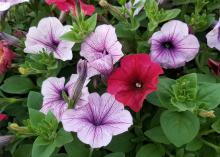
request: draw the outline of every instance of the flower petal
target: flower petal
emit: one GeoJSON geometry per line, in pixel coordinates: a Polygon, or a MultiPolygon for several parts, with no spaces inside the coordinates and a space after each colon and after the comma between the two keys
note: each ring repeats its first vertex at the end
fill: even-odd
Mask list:
{"type": "Polygon", "coordinates": [[[176,20],[172,20],[166,23],[162,26],[161,31],[166,35],[170,36],[170,37],[174,36],[177,37],[178,35],[178,39],[181,39],[189,34],[189,29],[186,23],[185,23],[181,21],[176,20]]]}
{"type": "Polygon", "coordinates": [[[60,121],[62,116],[65,110],[66,111],[68,107],[68,104],[63,100],[58,100],[54,99],[44,98],[42,107],[40,111],[46,114],[50,111],[52,112],[57,119],[59,121],[60,121]]]}
{"type": "Polygon", "coordinates": [[[2,12],[8,10],[11,6],[10,2],[0,2],[0,12],[2,12]]]}
{"type": "Polygon", "coordinates": [[[65,78],[63,77],[61,78],[51,77],[47,79],[43,82],[41,92],[44,97],[58,99],[56,98],[60,98],[62,90],[64,90],[64,88],[65,78]]]}
{"type": "Polygon", "coordinates": [[[179,52],[180,50],[180,54],[181,52],[184,57],[185,55],[185,58],[186,62],[190,61],[195,58],[195,57],[199,51],[199,49],[200,45],[198,39],[193,35],[189,35],[185,38],[180,42],[179,41],[178,48],[177,48],[179,52]]]}
{"type": "Polygon", "coordinates": [[[92,62],[89,62],[88,65],[88,77],[91,77],[98,74],[107,75],[112,71],[113,67],[113,63],[112,56],[108,55],[105,56],[92,62]]]}

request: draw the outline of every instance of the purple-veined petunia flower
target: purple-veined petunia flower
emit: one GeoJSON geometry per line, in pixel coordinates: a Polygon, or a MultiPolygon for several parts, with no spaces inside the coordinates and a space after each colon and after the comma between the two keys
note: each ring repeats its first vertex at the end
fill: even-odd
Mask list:
{"type": "Polygon", "coordinates": [[[63,41],[59,39],[63,34],[70,31],[71,30],[71,26],[63,26],[62,24],[57,18],[53,17],[49,17],[41,19],[37,27],[31,27],[28,32],[27,34],[27,38],[25,42],[26,49],[25,47],[24,51],[27,53],[34,53],[34,54],[38,53],[42,51],[46,51],[48,53],[53,53],[54,57],[64,61],[73,59],[72,58],[72,48],[74,44],[73,42],[63,41]]]}
{"type": "Polygon", "coordinates": [[[18,4],[26,2],[29,2],[29,0],[0,0],[0,12],[2,12],[6,11],[11,7],[18,4]]]}
{"type": "Polygon", "coordinates": [[[108,93],[104,93],[101,97],[97,93],[93,93],[89,95],[89,100],[88,104],[78,110],[70,109],[64,112],[61,121],[65,130],[69,132],[76,132],[79,139],[83,142],[90,145],[92,149],[93,148],[99,148],[105,146],[109,144],[112,138],[112,136],[120,134],[127,131],[129,127],[133,124],[132,119],[130,112],[124,109],[124,105],[117,101],[114,96],[113,96],[108,93]]]}
{"type": "Polygon", "coordinates": [[[219,20],[215,26],[213,30],[212,30],[206,35],[207,41],[207,45],[211,48],[215,48],[220,51],[220,18],[219,20]]]}
{"type": "Polygon", "coordinates": [[[101,25],[96,28],[95,32],[91,33],[90,36],[86,38],[84,42],[82,43],[81,48],[80,55],[84,57],[88,62],[88,76],[90,77],[99,74],[107,75],[112,71],[113,65],[114,64],[123,56],[122,50],[122,46],[118,40],[115,32],[115,28],[113,26],[103,24],[105,25],[101,25]]]}
{"type": "Polygon", "coordinates": [[[151,47],[151,51],[150,55],[153,61],[160,63],[163,68],[177,68],[185,65],[185,63],[190,61],[195,58],[199,50],[200,45],[198,40],[194,35],[190,34],[189,33],[189,29],[187,25],[187,24],[177,20],[173,20],[168,22],[163,25],[160,31],[154,33],[151,38],[150,41],[151,47]]]}
{"type": "Polygon", "coordinates": [[[88,88],[86,87],[90,80],[86,77],[87,70],[85,66],[87,66],[85,61],[79,61],[77,66],[77,70],[78,74],[72,74],[69,81],[65,84],[65,78],[63,77],[61,78],[51,77],[45,80],[42,85],[42,89],[41,92],[43,96],[43,105],[41,109],[42,112],[46,114],[46,113],[50,111],[55,115],[59,121],[64,111],[66,111],[70,104],[68,104],[72,101],[73,105],[75,105],[75,109],[78,109],[82,107],[88,103],[88,94],[89,96],[88,88]]]}

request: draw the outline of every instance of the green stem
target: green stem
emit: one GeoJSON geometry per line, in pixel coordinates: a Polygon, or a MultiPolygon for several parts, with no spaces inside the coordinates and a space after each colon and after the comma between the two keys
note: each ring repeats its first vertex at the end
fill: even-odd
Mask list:
{"type": "Polygon", "coordinates": [[[216,152],[220,153],[218,152],[220,152],[220,147],[214,144],[207,141],[203,139],[200,140],[206,145],[216,150],[216,152]]]}
{"type": "Polygon", "coordinates": [[[90,149],[89,156],[87,157],[92,157],[93,151],[95,149],[91,148],[90,149]]]}
{"type": "Polygon", "coordinates": [[[175,157],[175,156],[171,154],[168,150],[166,150],[166,154],[170,157],[175,157]]]}
{"type": "Polygon", "coordinates": [[[209,130],[207,130],[200,133],[200,136],[208,135],[208,134],[216,132],[212,129],[209,130]]]}

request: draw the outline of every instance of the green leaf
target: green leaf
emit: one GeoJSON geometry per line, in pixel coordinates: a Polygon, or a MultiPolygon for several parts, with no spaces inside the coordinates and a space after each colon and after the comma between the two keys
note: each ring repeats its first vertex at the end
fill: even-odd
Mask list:
{"type": "Polygon", "coordinates": [[[112,153],[105,156],[103,157],[125,157],[125,154],[121,152],[117,152],[119,153],[112,153]]]}
{"type": "Polygon", "coordinates": [[[172,109],[174,108],[172,104],[171,103],[172,89],[171,87],[174,83],[175,85],[175,80],[167,78],[160,78],[159,81],[158,88],[156,92],[154,93],[157,95],[151,95],[154,97],[148,97],[147,101],[148,100],[151,103],[160,107],[166,108],[168,109],[172,109]],[[160,103],[158,103],[157,96],[159,99],[160,103]]]}
{"type": "Polygon", "coordinates": [[[165,144],[169,144],[170,143],[169,140],[168,140],[160,126],[156,127],[146,131],[144,134],[153,141],[156,142],[165,144]]]}
{"type": "Polygon", "coordinates": [[[185,75],[176,80],[176,82],[173,86],[172,84],[173,94],[171,100],[172,104],[180,111],[188,111],[186,110],[193,111],[196,107],[196,98],[198,89],[197,86],[197,77],[196,73],[192,73],[192,74],[185,75]]]}
{"type": "Polygon", "coordinates": [[[33,146],[32,153],[32,157],[50,157],[51,155],[55,150],[55,146],[51,143],[47,145],[42,145],[42,140],[39,140],[39,137],[34,141],[33,146]]]}
{"type": "Polygon", "coordinates": [[[159,22],[160,23],[171,20],[172,19],[173,19],[179,15],[181,11],[180,9],[172,9],[170,10],[163,11],[161,12],[162,16],[161,14],[159,22]]]}
{"type": "Polygon", "coordinates": [[[14,94],[24,94],[29,92],[30,90],[34,88],[34,84],[33,83],[30,79],[26,77],[22,77],[18,75],[14,75],[16,76],[12,76],[8,78],[4,81],[3,85],[0,86],[1,90],[7,93],[14,94]]]}
{"type": "Polygon", "coordinates": [[[198,132],[200,127],[200,123],[198,117],[196,116],[192,113],[188,111],[182,112],[168,111],[166,111],[162,113],[160,120],[163,131],[171,143],[172,143],[176,146],[179,147],[192,141],[196,136],[198,132]]]}
{"type": "Polygon", "coordinates": [[[125,152],[125,153],[129,152],[134,148],[135,144],[131,142],[131,139],[135,137],[132,133],[127,132],[122,134],[121,134],[117,136],[114,136],[111,142],[106,148],[107,149],[113,152],[125,152]]]}
{"type": "Polygon", "coordinates": [[[13,157],[31,157],[32,145],[33,144],[22,144],[24,145],[20,145],[18,149],[14,152],[13,157]]]}
{"type": "Polygon", "coordinates": [[[78,140],[76,136],[75,136],[73,141],[70,143],[64,145],[66,151],[69,157],[88,157],[89,153],[89,149],[86,147],[85,146],[85,145],[78,140]]]}
{"type": "Polygon", "coordinates": [[[27,104],[28,108],[30,108],[38,110],[41,108],[42,104],[42,100],[43,98],[41,94],[37,92],[31,91],[31,93],[30,91],[28,95],[27,104]]]}
{"type": "Polygon", "coordinates": [[[37,110],[30,108],[29,109],[29,113],[31,126],[34,127],[38,127],[39,123],[45,118],[45,115],[41,112],[37,110]]]}
{"type": "Polygon", "coordinates": [[[56,147],[60,147],[64,145],[73,141],[73,137],[71,133],[64,131],[66,130],[60,129],[58,132],[56,137],[54,143],[56,147]]]}
{"type": "Polygon", "coordinates": [[[61,40],[70,41],[78,43],[82,42],[83,38],[82,36],[84,35],[80,34],[78,33],[80,32],[77,32],[71,31],[66,33],[60,37],[61,40]]]}
{"type": "Polygon", "coordinates": [[[52,155],[51,157],[70,157],[66,154],[54,154],[56,155],[52,155]]]}
{"type": "Polygon", "coordinates": [[[204,83],[199,83],[199,88],[197,96],[197,100],[200,106],[200,108],[202,108],[207,110],[211,110],[217,107],[220,103],[220,83],[208,83],[202,82],[204,83]]]}
{"type": "Polygon", "coordinates": [[[220,119],[218,119],[218,120],[214,122],[211,126],[214,131],[220,134],[220,119]]]}
{"type": "Polygon", "coordinates": [[[189,151],[199,151],[197,150],[201,149],[202,145],[203,147],[203,142],[201,140],[197,138],[195,138],[195,139],[186,145],[186,150],[189,151]]]}
{"type": "Polygon", "coordinates": [[[97,14],[95,14],[93,15],[85,21],[85,29],[87,32],[87,34],[91,33],[95,28],[97,23],[97,14]]]}
{"type": "Polygon", "coordinates": [[[163,157],[165,155],[165,151],[164,148],[158,145],[152,144],[148,144],[146,145],[141,147],[139,151],[137,152],[136,157],[147,157],[145,156],[154,157],[163,157]]]}

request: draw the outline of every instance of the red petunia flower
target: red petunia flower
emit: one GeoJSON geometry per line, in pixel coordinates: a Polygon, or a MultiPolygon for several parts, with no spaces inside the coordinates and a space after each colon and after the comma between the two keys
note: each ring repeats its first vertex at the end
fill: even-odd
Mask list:
{"type": "Polygon", "coordinates": [[[217,77],[218,76],[220,75],[220,62],[215,61],[211,59],[208,59],[208,65],[209,67],[217,77]]]}
{"type": "MultiPolygon", "coordinates": [[[[46,3],[50,5],[53,4],[57,5],[56,6],[56,7],[65,12],[68,12],[72,10],[74,14],[76,11],[76,4],[77,4],[76,0],[46,0],[46,3]]],[[[92,15],[94,13],[95,9],[96,8],[92,5],[89,5],[82,2],[82,0],[79,0],[79,3],[81,8],[85,15],[92,15]]]]}
{"type": "Polygon", "coordinates": [[[9,68],[10,68],[12,60],[15,56],[15,55],[8,47],[6,42],[2,41],[0,41],[0,74],[4,74],[8,69],[9,68]]]}
{"type": "Polygon", "coordinates": [[[0,121],[4,121],[8,119],[8,116],[5,114],[0,114],[0,121]]]}
{"type": "Polygon", "coordinates": [[[159,74],[163,74],[163,71],[159,64],[152,62],[147,54],[134,54],[132,55],[128,55],[123,58],[120,63],[120,67],[114,70],[108,79],[108,86],[107,91],[115,96],[118,101],[122,102],[125,106],[129,106],[133,111],[137,112],[142,108],[143,102],[147,95],[156,90],[157,88],[159,74]]]}

